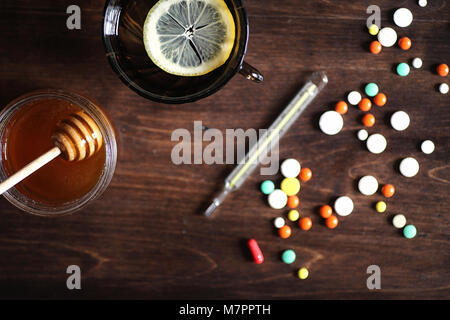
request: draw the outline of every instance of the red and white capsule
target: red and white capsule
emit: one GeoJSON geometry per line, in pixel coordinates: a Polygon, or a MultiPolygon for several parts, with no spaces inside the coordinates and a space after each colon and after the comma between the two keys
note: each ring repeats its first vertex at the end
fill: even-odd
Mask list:
{"type": "Polygon", "coordinates": [[[264,261],[264,257],[260,248],[256,240],[254,239],[250,239],[248,242],[248,246],[251,252],[255,263],[258,264],[262,264],[264,261]]]}

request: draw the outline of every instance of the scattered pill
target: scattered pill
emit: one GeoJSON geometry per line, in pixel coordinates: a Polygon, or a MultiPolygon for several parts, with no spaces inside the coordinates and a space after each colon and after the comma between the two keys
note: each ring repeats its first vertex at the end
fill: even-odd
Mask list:
{"type": "Polygon", "coordinates": [[[319,211],[321,217],[327,219],[325,218],[329,218],[332,214],[332,210],[331,206],[327,205],[322,205],[319,211]]]}
{"type": "Polygon", "coordinates": [[[303,267],[298,270],[298,277],[303,280],[307,279],[309,275],[309,273],[308,269],[303,267]]]}
{"type": "Polygon", "coordinates": [[[412,60],[412,66],[416,69],[418,69],[422,67],[423,63],[422,59],[421,59],[417,57],[412,60]]]}
{"type": "Polygon", "coordinates": [[[410,68],[408,64],[406,63],[399,63],[396,69],[398,75],[404,77],[406,77],[410,72],[410,68]]]}
{"type": "Polygon", "coordinates": [[[408,37],[401,37],[398,43],[400,48],[405,51],[410,49],[412,44],[411,39],[408,37]]]}
{"type": "Polygon", "coordinates": [[[430,154],[434,152],[435,148],[435,147],[434,143],[430,140],[426,140],[422,142],[421,147],[422,152],[426,154],[430,154]]]}
{"type": "Polygon", "coordinates": [[[392,223],[395,228],[399,229],[403,228],[406,224],[406,218],[405,216],[401,214],[398,214],[393,217],[392,223]]]}
{"type": "Polygon", "coordinates": [[[333,229],[337,227],[338,223],[339,222],[337,217],[334,215],[332,215],[325,220],[326,225],[329,229],[333,229]]]}
{"type": "Polygon", "coordinates": [[[367,96],[372,97],[373,97],[378,94],[379,90],[379,88],[377,84],[373,83],[368,83],[365,87],[365,92],[367,96]]]}
{"type": "Polygon", "coordinates": [[[290,237],[292,233],[292,230],[290,226],[286,225],[282,226],[284,227],[279,228],[279,235],[281,238],[286,239],[290,237]]]}
{"type": "Polygon", "coordinates": [[[448,65],[444,64],[439,64],[437,68],[437,72],[440,76],[444,77],[448,75],[449,73],[449,69],[448,65]]]}
{"type": "Polygon", "coordinates": [[[408,225],[404,227],[403,232],[405,238],[410,239],[414,238],[416,236],[417,232],[417,230],[415,226],[413,225],[408,225]]]}
{"type": "Polygon", "coordinates": [[[296,178],[285,178],[281,183],[281,190],[285,192],[287,196],[290,196],[295,195],[299,192],[300,188],[300,183],[298,179],[296,178]]]}
{"type": "Polygon", "coordinates": [[[442,94],[447,94],[449,91],[449,85],[445,83],[443,83],[439,85],[439,92],[442,94]]]}
{"type": "Polygon", "coordinates": [[[387,208],[387,204],[383,201],[378,201],[376,204],[375,208],[377,212],[381,213],[385,212],[387,208]]]}
{"type": "Polygon", "coordinates": [[[280,169],[283,176],[287,178],[292,178],[297,177],[301,169],[301,166],[299,162],[295,159],[290,158],[292,159],[287,159],[282,162],[280,169]]]}
{"type": "Polygon", "coordinates": [[[393,18],[395,24],[400,27],[407,27],[412,23],[413,19],[413,15],[411,11],[409,9],[405,8],[400,8],[395,11],[393,18]]]}
{"type": "Polygon", "coordinates": [[[335,201],[334,205],[334,209],[337,214],[341,216],[347,216],[351,214],[354,208],[354,205],[352,199],[347,196],[341,196],[335,201]]]}
{"type": "Polygon", "coordinates": [[[275,228],[279,229],[285,225],[285,221],[284,218],[280,217],[278,217],[274,219],[274,224],[275,228]]]}
{"type": "Polygon", "coordinates": [[[378,154],[382,153],[385,150],[387,146],[387,141],[386,139],[383,135],[379,134],[373,134],[367,139],[366,144],[367,148],[371,153],[378,154]]]}
{"type": "Polygon", "coordinates": [[[390,121],[391,125],[395,130],[399,131],[403,131],[407,129],[409,127],[410,123],[410,118],[408,114],[406,112],[402,111],[398,111],[391,115],[390,121]]]}
{"type": "Polygon", "coordinates": [[[260,264],[264,262],[264,258],[262,253],[256,240],[254,239],[250,239],[248,242],[248,246],[250,250],[253,257],[255,263],[260,264]]]}
{"type": "Polygon", "coordinates": [[[368,175],[361,178],[358,183],[358,188],[360,192],[364,195],[368,196],[372,195],[376,193],[378,189],[378,182],[376,178],[372,176],[368,175]]]}
{"type": "Polygon", "coordinates": [[[340,101],[336,104],[335,109],[335,111],[342,115],[346,114],[348,110],[348,106],[346,102],[344,101],[340,101]]]}
{"type": "Polygon", "coordinates": [[[271,193],[275,190],[275,185],[272,181],[268,180],[267,180],[263,182],[262,181],[260,188],[263,194],[269,195],[271,193]]]}
{"type": "Polygon", "coordinates": [[[288,213],[288,219],[293,222],[298,220],[300,216],[299,212],[297,211],[299,210],[290,210],[288,213]]]}
{"type": "Polygon", "coordinates": [[[385,27],[380,30],[377,36],[379,41],[383,47],[392,47],[397,41],[397,34],[395,30],[389,27],[385,27]]]}
{"type": "Polygon", "coordinates": [[[361,94],[357,91],[353,91],[349,93],[347,97],[348,102],[352,105],[356,105],[360,102],[362,98],[361,94]]]}
{"type": "Polygon", "coordinates": [[[379,30],[379,28],[376,24],[372,24],[368,29],[369,33],[370,34],[374,36],[378,34],[379,30]]]}
{"type": "Polygon", "coordinates": [[[364,141],[367,140],[368,136],[368,134],[367,130],[363,129],[362,129],[358,131],[357,136],[360,141],[364,141]]]}
{"type": "Polygon", "coordinates": [[[372,41],[370,44],[369,49],[371,53],[375,54],[375,55],[380,53],[382,50],[382,46],[380,42],[378,41],[372,41]]]}
{"type": "Polygon", "coordinates": [[[299,196],[293,195],[292,196],[288,196],[287,206],[292,209],[298,208],[300,201],[298,197],[299,196]]]}
{"type": "Polygon", "coordinates": [[[373,127],[375,124],[375,120],[376,122],[375,116],[372,114],[368,113],[363,116],[362,121],[363,125],[367,127],[373,127]]]}
{"type": "Polygon", "coordinates": [[[427,0],[419,0],[418,3],[419,6],[422,7],[426,7],[427,5],[427,0]]]}
{"type": "Polygon", "coordinates": [[[296,255],[294,251],[290,249],[286,250],[282,253],[282,261],[287,264],[292,264],[296,259],[296,255]]]}
{"type": "Polygon", "coordinates": [[[302,171],[301,169],[299,177],[302,181],[306,182],[309,181],[312,177],[312,173],[311,169],[307,168],[302,168],[302,171]]]}
{"type": "Polygon", "coordinates": [[[365,112],[369,111],[371,109],[372,105],[371,100],[367,98],[363,98],[359,103],[358,105],[359,109],[365,112]]]}
{"type": "Polygon", "coordinates": [[[387,198],[388,198],[392,197],[395,193],[395,187],[391,184],[387,184],[383,186],[381,190],[382,194],[387,198]]]}
{"type": "Polygon", "coordinates": [[[341,131],[344,123],[341,115],[335,111],[328,111],[324,113],[323,113],[319,121],[319,126],[322,132],[328,135],[335,135],[341,131]]]}
{"type": "Polygon", "coordinates": [[[381,107],[385,105],[387,102],[387,98],[385,94],[383,93],[378,93],[374,98],[374,102],[377,106],[381,107]]]}
{"type": "Polygon", "coordinates": [[[287,203],[287,196],[285,192],[279,189],[275,189],[272,193],[269,194],[268,199],[269,206],[275,209],[281,209],[285,207],[287,203]]]}
{"type": "Polygon", "coordinates": [[[419,171],[420,167],[418,162],[415,158],[409,157],[404,159],[400,162],[399,169],[401,174],[406,177],[414,177],[419,171]]]}
{"type": "Polygon", "coordinates": [[[303,217],[305,218],[301,218],[299,222],[299,225],[302,230],[307,231],[311,229],[312,225],[312,220],[308,217],[303,217]]]}

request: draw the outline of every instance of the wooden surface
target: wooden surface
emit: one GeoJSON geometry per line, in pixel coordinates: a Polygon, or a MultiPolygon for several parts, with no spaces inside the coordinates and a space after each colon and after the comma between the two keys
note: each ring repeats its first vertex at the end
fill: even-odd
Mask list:
{"type": "Polygon", "coordinates": [[[0,297],[51,298],[234,298],[238,299],[363,298],[450,298],[450,232],[449,97],[436,92],[436,84],[450,79],[442,79],[432,71],[436,63],[450,62],[450,4],[445,0],[430,1],[428,7],[420,8],[415,1],[376,1],[382,9],[382,24],[390,27],[393,9],[403,6],[411,8],[415,16],[412,26],[398,32],[411,37],[414,46],[406,53],[396,47],[386,48],[380,56],[372,56],[366,49],[371,39],[365,28],[367,7],[374,1],[348,1],[246,0],[251,32],[247,59],[265,75],[265,84],[258,85],[237,76],[220,92],[199,102],[180,106],[162,105],[145,100],[124,86],[111,69],[105,57],[101,37],[103,0],[77,1],[82,10],[82,31],[66,30],[66,9],[73,1],[2,0],[0,4],[0,102],[2,106],[21,94],[38,88],[58,87],[83,93],[99,101],[107,111],[119,134],[120,156],[114,180],[102,197],[80,213],[60,218],[48,219],[22,213],[2,198],[0,202],[0,297]],[[238,193],[232,194],[211,220],[200,214],[233,166],[227,165],[174,165],[171,161],[171,132],[179,127],[193,130],[193,121],[200,120],[210,128],[266,128],[299,88],[310,72],[317,69],[326,70],[331,82],[281,141],[280,158],[294,157],[313,170],[314,178],[302,186],[300,212],[313,220],[313,229],[305,233],[293,224],[294,235],[288,241],[278,238],[271,223],[273,218],[286,213],[269,208],[257,185],[265,178],[254,173],[238,193]],[[388,138],[388,149],[381,155],[370,154],[355,136],[362,113],[353,107],[345,118],[345,129],[337,136],[327,137],[317,129],[317,117],[349,92],[370,81],[377,82],[390,99],[386,107],[373,109],[378,122],[370,132],[382,132],[388,138]],[[378,214],[371,206],[383,196],[364,197],[355,190],[355,179],[366,174],[375,175],[381,183],[394,183],[398,192],[388,201],[388,213],[378,214]],[[354,214],[340,219],[338,229],[328,230],[317,215],[317,207],[332,202],[338,195],[349,195],[355,202],[354,214]],[[402,212],[420,231],[414,240],[406,240],[391,224],[392,215],[402,212]],[[403,178],[396,170],[399,159],[413,155],[421,164],[420,174],[412,179],[403,178]],[[413,120],[406,132],[396,132],[388,126],[389,115],[398,108],[407,111],[413,120]],[[425,66],[404,79],[392,71],[396,63],[407,61],[416,56],[423,58],[425,66]],[[82,268],[82,291],[66,290],[66,267],[74,263],[82,268]],[[245,242],[251,236],[258,240],[266,259],[263,265],[256,265],[249,260],[245,242]],[[371,291],[366,288],[367,266],[380,265],[382,290],[371,291]],[[297,261],[289,267],[280,261],[280,251],[292,247],[297,253],[297,261]],[[419,142],[429,138],[436,142],[437,152],[427,156],[419,152],[419,142]],[[310,268],[310,279],[299,281],[294,273],[301,265],[310,268]]]}

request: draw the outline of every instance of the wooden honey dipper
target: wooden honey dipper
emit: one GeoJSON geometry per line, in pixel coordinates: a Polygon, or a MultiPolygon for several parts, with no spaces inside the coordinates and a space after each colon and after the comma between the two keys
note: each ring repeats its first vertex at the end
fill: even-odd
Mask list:
{"type": "Polygon", "coordinates": [[[61,155],[66,161],[80,161],[89,158],[102,148],[103,140],[102,135],[99,128],[95,122],[90,116],[83,112],[78,112],[71,115],[59,123],[55,132],[51,137],[54,147],[36,159],[31,162],[14,174],[0,184],[0,195],[2,194],[51,161],[61,155]]]}

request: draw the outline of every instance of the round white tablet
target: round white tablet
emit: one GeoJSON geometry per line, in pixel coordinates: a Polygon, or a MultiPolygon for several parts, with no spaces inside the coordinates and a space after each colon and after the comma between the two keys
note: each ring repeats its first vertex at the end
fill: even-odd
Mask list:
{"type": "Polygon", "coordinates": [[[412,23],[413,19],[413,15],[411,11],[409,9],[405,8],[400,8],[395,11],[393,18],[395,24],[400,27],[407,27],[412,23]]]}
{"type": "Polygon", "coordinates": [[[362,98],[361,94],[357,91],[353,91],[349,93],[347,98],[349,103],[352,105],[357,105],[362,99],[362,98]]]}
{"type": "Polygon", "coordinates": [[[383,135],[379,134],[373,134],[367,139],[366,144],[367,148],[371,153],[378,154],[382,153],[386,148],[387,146],[387,141],[385,137],[383,135]]]}
{"type": "Polygon", "coordinates": [[[341,196],[336,200],[334,204],[334,208],[337,214],[341,216],[347,216],[351,214],[354,208],[354,205],[352,199],[347,196],[341,196]]]}
{"type": "Polygon", "coordinates": [[[275,189],[268,197],[268,202],[270,206],[271,207],[275,209],[281,209],[285,207],[287,203],[287,196],[285,192],[279,189],[275,189]]]}
{"type": "Polygon", "coordinates": [[[422,142],[421,147],[422,152],[426,154],[430,154],[434,152],[435,148],[435,144],[430,140],[426,140],[422,142]]]}
{"type": "Polygon", "coordinates": [[[441,83],[443,84],[440,84],[439,89],[440,93],[443,94],[447,94],[449,91],[449,85],[445,83],[441,83]]]}
{"type": "Polygon", "coordinates": [[[283,176],[287,178],[293,178],[298,176],[300,172],[301,168],[301,166],[299,162],[295,159],[290,158],[292,159],[287,159],[282,162],[281,167],[280,169],[283,176]]]}
{"type": "Polygon", "coordinates": [[[412,66],[417,69],[421,68],[423,64],[423,63],[422,59],[421,59],[417,57],[413,59],[412,62],[412,66]]]}
{"type": "Polygon", "coordinates": [[[280,217],[278,217],[274,219],[274,226],[279,229],[280,228],[284,226],[285,225],[285,221],[284,218],[280,217]]]}
{"type": "Polygon", "coordinates": [[[403,228],[406,224],[406,218],[405,216],[401,214],[396,214],[398,215],[395,215],[392,221],[393,226],[398,229],[399,229],[403,228]]]}
{"type": "Polygon", "coordinates": [[[391,117],[390,121],[393,128],[398,131],[402,131],[408,128],[408,127],[410,123],[410,118],[408,114],[406,112],[402,111],[396,111],[391,117]]]}
{"type": "Polygon", "coordinates": [[[342,130],[343,126],[344,123],[343,118],[340,114],[335,111],[328,111],[324,113],[323,113],[319,121],[319,126],[322,132],[328,135],[334,135],[338,133],[342,130]]]}
{"type": "Polygon", "coordinates": [[[372,176],[368,175],[361,178],[358,183],[358,188],[361,193],[368,196],[372,195],[376,193],[378,189],[378,182],[376,178],[372,176]]]}
{"type": "Polygon", "coordinates": [[[368,134],[367,130],[363,129],[362,129],[358,131],[357,136],[360,141],[364,141],[367,140],[368,136],[368,134]]]}
{"type": "Polygon", "coordinates": [[[426,7],[427,5],[427,0],[419,0],[418,3],[419,6],[422,7],[426,7]]]}
{"type": "Polygon", "coordinates": [[[401,174],[406,177],[414,177],[419,171],[420,166],[417,160],[411,157],[410,157],[403,159],[400,164],[399,169],[401,174]]]}
{"type": "Polygon", "coordinates": [[[378,41],[380,42],[383,47],[392,47],[397,41],[397,34],[395,30],[389,27],[384,27],[386,28],[382,28],[378,34],[378,41]]]}

